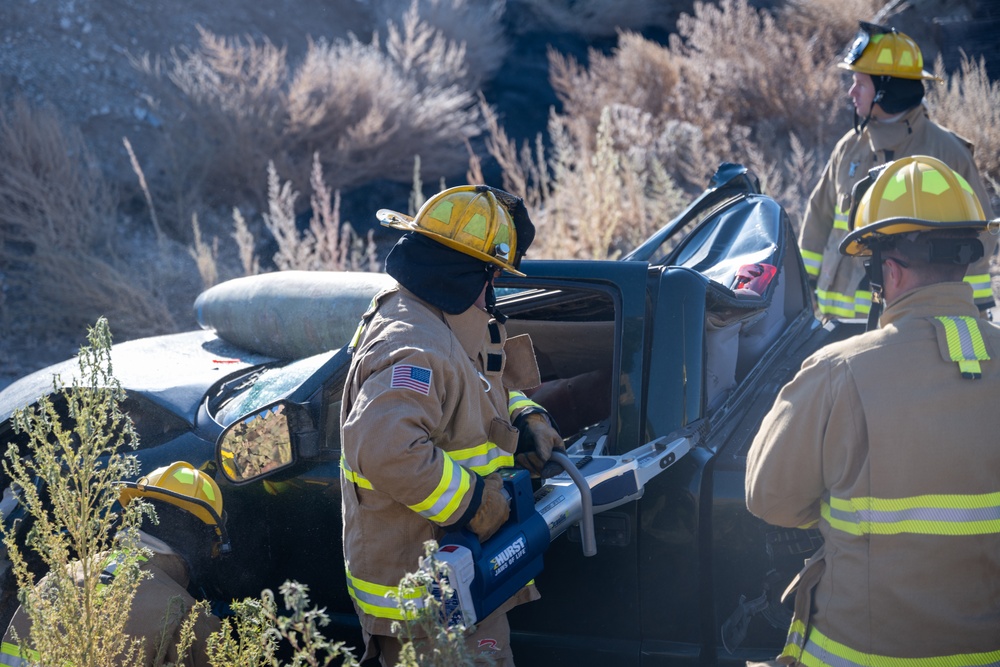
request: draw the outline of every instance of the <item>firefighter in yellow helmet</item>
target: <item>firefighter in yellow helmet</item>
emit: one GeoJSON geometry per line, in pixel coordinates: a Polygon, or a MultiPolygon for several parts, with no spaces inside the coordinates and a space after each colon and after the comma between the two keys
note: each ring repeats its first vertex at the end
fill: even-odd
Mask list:
{"type": "Polygon", "coordinates": [[[844,254],[868,258],[873,289],[886,304],[877,329],[827,346],[807,359],[767,414],[747,456],[746,499],[749,510],[767,522],[786,527],[817,527],[825,540],[789,588],[795,592],[794,617],[779,663],[812,665],[980,665],[1000,662],[1000,598],[996,588],[1000,559],[1000,414],[990,406],[1000,390],[1000,328],[980,318],[971,286],[962,279],[969,265],[983,255],[982,237],[997,234],[999,221],[988,222],[968,181],[936,158],[916,156],[897,160],[872,173],[859,190],[853,227],[839,247],[844,254]]]}
{"type": "MultiPolygon", "coordinates": [[[[199,615],[194,627],[195,641],[179,664],[176,650],[182,623],[196,602],[190,591],[198,591],[212,559],[229,550],[220,489],[211,477],[185,462],[178,462],[157,469],[135,482],[124,482],[118,499],[124,507],[138,497],[154,505],[159,523],[145,522],[138,545],[149,552],[140,557],[140,566],[149,576],[138,585],[125,629],[126,635],[143,640],[144,657],[141,664],[149,667],[170,663],[198,667],[209,664],[205,651],[206,638],[220,628],[219,618],[209,615],[199,615]]],[[[0,647],[0,664],[15,667],[30,664],[40,657],[31,647],[31,621],[20,607],[14,614],[0,647]]],[[[104,555],[102,584],[112,579],[124,556],[120,551],[104,555]]],[[[82,571],[77,568],[72,570],[82,586],[82,571]]]]}
{"type": "MultiPolygon", "coordinates": [[[[413,217],[383,209],[376,213],[382,224],[406,232],[386,257],[386,271],[399,283],[374,297],[352,342],[353,356],[345,386],[341,411],[344,554],[349,591],[356,605],[366,643],[364,660],[378,655],[382,665],[395,665],[400,648],[391,624],[401,617],[396,603],[390,596],[406,573],[416,570],[426,542],[454,530],[469,530],[485,541],[507,520],[509,509],[497,470],[519,462],[536,472],[562,441],[545,411],[522,393],[540,384],[531,341],[527,336],[506,337],[503,315],[497,311],[492,281],[502,270],[520,276],[520,261],[532,241],[535,231],[522,200],[499,189],[472,185],[449,188],[431,197],[413,217]]],[[[512,664],[506,610],[539,596],[530,585],[467,633],[466,644],[476,659],[499,665],[512,664]]]]}
{"type": "MultiPolygon", "coordinates": [[[[911,155],[930,155],[943,161],[970,183],[988,218],[993,215],[989,198],[973,159],[973,146],[969,141],[931,121],[923,102],[925,81],[939,80],[926,71],[920,49],[910,37],[889,27],[861,23],[860,31],[837,66],[851,73],[852,83],[849,93],[854,109],[854,128],[839,141],[809,198],[800,230],[799,243],[807,272],[815,288],[817,310],[824,319],[851,319],[867,317],[870,307],[869,291],[861,262],[839,254],[839,245],[847,233],[852,187],[877,165],[911,155]]],[[[973,287],[977,305],[985,314],[994,304],[989,272],[990,260],[995,253],[996,243],[989,239],[982,259],[972,265],[965,278],[973,287]]]]}

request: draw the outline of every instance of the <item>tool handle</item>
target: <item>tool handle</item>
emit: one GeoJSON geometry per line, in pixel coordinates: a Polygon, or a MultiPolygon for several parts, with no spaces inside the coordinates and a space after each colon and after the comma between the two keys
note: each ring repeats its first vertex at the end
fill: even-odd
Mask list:
{"type": "Polygon", "coordinates": [[[595,555],[597,551],[594,524],[594,518],[591,490],[586,479],[564,452],[556,450],[552,452],[550,459],[561,466],[578,487],[581,498],[581,517],[580,522],[582,538],[582,545],[583,555],[588,557],[595,555]]]}

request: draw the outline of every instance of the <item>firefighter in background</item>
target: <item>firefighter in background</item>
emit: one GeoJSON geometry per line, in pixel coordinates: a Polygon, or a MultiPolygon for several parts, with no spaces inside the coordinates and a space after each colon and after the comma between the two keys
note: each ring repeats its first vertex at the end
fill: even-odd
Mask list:
{"type": "MultiPolygon", "coordinates": [[[[399,283],[375,296],[352,342],[353,358],[345,384],[341,415],[344,554],[349,590],[360,618],[367,649],[362,660],[378,655],[383,665],[396,665],[400,647],[391,626],[402,615],[392,594],[405,574],[416,570],[426,541],[441,538],[445,531],[468,529],[484,542],[507,520],[509,509],[497,470],[519,461],[536,473],[562,441],[544,410],[522,393],[539,385],[539,372],[529,336],[506,337],[503,315],[496,310],[493,280],[503,270],[519,276],[518,263],[533,239],[534,229],[521,198],[487,186],[459,186],[432,196],[413,217],[383,209],[376,213],[383,225],[407,231],[386,257],[386,271],[399,283]]],[[[466,642],[470,651],[499,665],[513,665],[506,611],[539,595],[531,584],[469,632],[466,642]]]]}
{"type": "Polygon", "coordinates": [[[996,234],[1000,219],[987,223],[971,184],[936,158],[917,156],[894,161],[861,184],[854,227],[839,246],[848,257],[867,257],[875,303],[886,302],[878,328],[823,348],[806,360],[793,380],[782,389],[752,444],[747,457],[746,498],[748,510],[769,523],[786,527],[818,527],[825,541],[785,593],[795,590],[794,618],[780,663],[815,665],[979,665],[1000,663],[1000,446],[1000,415],[990,404],[1000,392],[1000,329],[980,318],[971,287],[963,275],[983,255],[982,230],[996,234]]]}
{"type": "MultiPolygon", "coordinates": [[[[176,648],[182,623],[196,602],[190,591],[199,591],[214,558],[230,549],[225,530],[222,497],[218,486],[212,478],[183,461],[159,468],[134,483],[125,483],[118,500],[124,507],[138,496],[153,504],[157,513],[158,524],[146,523],[140,534],[139,546],[149,550],[149,555],[141,557],[140,568],[151,574],[138,585],[125,631],[128,636],[143,639],[143,663],[146,667],[177,662],[176,648]]],[[[38,659],[38,654],[31,649],[31,621],[19,607],[9,624],[0,649],[0,665],[18,667],[38,659]],[[21,645],[27,648],[22,659],[21,645]]],[[[187,667],[201,667],[209,664],[205,651],[207,637],[220,629],[220,621],[216,616],[201,614],[194,625],[195,639],[181,664],[187,667]]],[[[114,552],[107,555],[101,579],[112,578],[119,562],[114,552]]],[[[72,572],[82,586],[82,570],[76,566],[72,572]]],[[[38,586],[46,586],[44,577],[38,586]]]]}
{"type": "MultiPolygon", "coordinates": [[[[840,255],[838,248],[846,234],[853,186],[875,166],[900,158],[915,155],[928,155],[941,159],[970,183],[982,205],[987,218],[993,218],[990,201],[973,160],[973,147],[970,142],[931,121],[923,102],[925,80],[941,81],[924,70],[921,50],[911,38],[893,29],[862,22],[860,30],[839,67],[852,73],[853,83],[848,93],[854,105],[854,128],[839,141],[808,201],[799,235],[799,244],[808,276],[815,286],[818,310],[824,319],[850,319],[867,317],[870,302],[864,269],[858,260],[840,255]]],[[[993,239],[988,239],[983,258],[972,265],[964,280],[972,285],[977,305],[984,312],[994,304],[989,271],[996,244],[993,239]]]]}

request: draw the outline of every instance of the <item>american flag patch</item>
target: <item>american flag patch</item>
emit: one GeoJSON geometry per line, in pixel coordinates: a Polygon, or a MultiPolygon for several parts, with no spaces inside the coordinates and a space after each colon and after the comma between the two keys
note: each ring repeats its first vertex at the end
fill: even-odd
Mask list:
{"type": "Polygon", "coordinates": [[[424,395],[429,394],[432,371],[426,368],[405,364],[400,364],[393,367],[391,382],[391,388],[401,388],[410,389],[424,395]]]}

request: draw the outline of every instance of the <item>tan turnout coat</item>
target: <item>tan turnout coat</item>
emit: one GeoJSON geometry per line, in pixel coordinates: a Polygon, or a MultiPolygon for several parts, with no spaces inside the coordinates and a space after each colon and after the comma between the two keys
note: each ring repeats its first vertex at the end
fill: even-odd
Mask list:
{"type": "MultiPolygon", "coordinates": [[[[458,315],[447,314],[398,286],[379,294],[366,314],[345,386],[341,415],[342,439],[343,542],[349,589],[366,632],[392,636],[391,623],[398,615],[395,602],[383,599],[386,592],[395,589],[405,574],[416,570],[427,540],[440,540],[446,529],[466,523],[478,510],[477,478],[512,465],[519,435],[511,422],[520,410],[507,391],[532,388],[538,384],[538,370],[529,338],[523,335],[508,340],[503,326],[475,306],[458,315]]],[[[505,608],[538,597],[533,587],[523,589],[505,608]]]]}
{"type": "Polygon", "coordinates": [[[818,526],[824,538],[824,549],[808,563],[797,592],[796,616],[785,652],[789,661],[796,657],[795,642],[809,637],[806,652],[831,664],[863,664],[866,657],[930,658],[996,652],[984,662],[960,659],[953,665],[994,663],[1000,659],[1000,416],[995,400],[1000,394],[1000,328],[980,319],[967,283],[946,283],[915,289],[893,302],[882,315],[879,329],[825,347],[806,360],[793,380],[782,389],[749,450],[745,497],[750,511],[769,523],[787,527],[818,526]],[[980,360],[981,379],[966,379],[950,356],[949,327],[936,316],[963,317],[980,331],[988,360],[980,360]]]}
{"type": "MultiPolygon", "coordinates": [[[[807,271],[816,281],[816,294],[820,312],[829,317],[846,319],[866,317],[870,307],[870,289],[861,286],[865,273],[861,259],[840,255],[839,245],[848,232],[852,187],[867,175],[869,169],[892,160],[915,155],[927,155],[941,160],[967,180],[980,200],[988,220],[993,216],[990,200],[974,162],[971,143],[930,121],[925,106],[921,105],[906,112],[893,123],[871,121],[860,135],[850,131],[838,142],[808,202],[800,231],[799,242],[807,271]]],[[[965,280],[973,285],[977,304],[983,309],[994,304],[989,274],[989,261],[996,247],[996,237],[983,237],[986,256],[970,267],[965,280]]]]}

